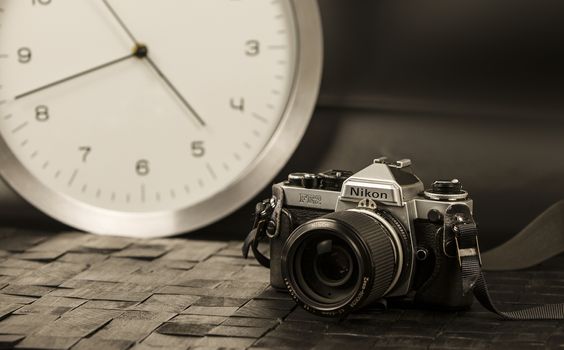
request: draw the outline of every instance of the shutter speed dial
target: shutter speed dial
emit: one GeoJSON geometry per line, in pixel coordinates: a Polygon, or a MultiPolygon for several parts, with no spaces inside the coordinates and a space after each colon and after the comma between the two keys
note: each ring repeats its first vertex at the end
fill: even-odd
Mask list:
{"type": "Polygon", "coordinates": [[[288,184],[294,186],[302,187],[310,189],[321,189],[333,191],[340,191],[345,180],[352,175],[353,172],[341,170],[329,170],[318,174],[298,172],[289,174],[288,179],[288,184]]]}
{"type": "Polygon", "coordinates": [[[424,193],[427,198],[435,200],[442,200],[453,201],[467,199],[468,193],[462,189],[462,185],[458,179],[454,179],[452,180],[438,180],[433,182],[431,189],[426,190],[424,193]]]}

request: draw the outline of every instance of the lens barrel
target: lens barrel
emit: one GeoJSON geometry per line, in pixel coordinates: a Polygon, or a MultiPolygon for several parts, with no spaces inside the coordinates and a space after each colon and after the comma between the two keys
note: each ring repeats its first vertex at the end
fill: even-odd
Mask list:
{"type": "Polygon", "coordinates": [[[282,273],[285,283],[293,298],[308,311],[319,315],[332,317],[342,315],[378,300],[391,290],[398,279],[403,259],[403,248],[396,230],[397,222],[390,223],[382,216],[376,213],[362,210],[346,210],[332,213],[310,221],[297,228],[290,236],[282,250],[282,273]]]}

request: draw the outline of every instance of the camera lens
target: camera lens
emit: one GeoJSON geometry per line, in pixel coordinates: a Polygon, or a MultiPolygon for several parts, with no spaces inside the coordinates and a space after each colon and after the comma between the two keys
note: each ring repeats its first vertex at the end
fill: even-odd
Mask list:
{"type": "Polygon", "coordinates": [[[333,240],[328,239],[320,242],[317,246],[318,255],[315,256],[314,267],[314,271],[318,279],[327,285],[337,287],[342,285],[348,281],[352,275],[353,271],[353,261],[351,255],[346,249],[338,245],[333,246],[333,240]],[[327,250],[320,253],[320,250],[327,250]]]}
{"type": "Polygon", "coordinates": [[[282,275],[293,298],[308,311],[325,316],[335,316],[346,313],[370,303],[386,295],[397,284],[403,263],[403,236],[396,231],[403,230],[396,221],[390,222],[384,217],[376,213],[362,210],[350,210],[332,213],[310,221],[300,226],[291,234],[282,251],[282,275]]]}
{"type": "Polygon", "coordinates": [[[357,262],[353,259],[354,253],[350,246],[342,239],[330,231],[321,230],[313,232],[305,239],[296,252],[295,264],[297,281],[306,293],[314,300],[319,303],[334,303],[339,301],[348,296],[358,281],[358,272],[359,270],[357,262]]]}

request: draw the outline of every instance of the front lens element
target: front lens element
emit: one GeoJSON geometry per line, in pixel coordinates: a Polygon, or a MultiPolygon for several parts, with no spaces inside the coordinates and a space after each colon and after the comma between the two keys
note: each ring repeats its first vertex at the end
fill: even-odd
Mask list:
{"type": "Polygon", "coordinates": [[[353,260],[348,248],[342,246],[330,239],[323,241],[317,245],[317,253],[314,264],[314,270],[317,278],[325,284],[329,286],[337,287],[343,285],[351,278],[353,271],[353,260]],[[323,250],[319,248],[323,246],[323,250]]]}
{"type": "Polygon", "coordinates": [[[353,260],[354,253],[344,240],[329,231],[321,231],[317,232],[313,232],[304,241],[298,249],[295,260],[298,282],[300,286],[310,297],[318,302],[331,304],[342,301],[350,294],[358,282],[358,262],[353,260]]]}

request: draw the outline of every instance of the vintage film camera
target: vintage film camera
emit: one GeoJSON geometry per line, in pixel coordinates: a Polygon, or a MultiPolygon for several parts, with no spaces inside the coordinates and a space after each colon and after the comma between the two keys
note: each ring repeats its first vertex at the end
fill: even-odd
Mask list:
{"type": "Polygon", "coordinates": [[[465,278],[463,264],[479,269],[480,261],[477,234],[459,236],[458,227],[471,226],[476,233],[472,213],[472,202],[458,180],[436,181],[427,191],[417,176],[411,173],[411,160],[389,161],[385,158],[378,158],[371,165],[356,173],[334,170],[318,174],[302,173],[290,173],[287,181],[273,185],[273,197],[258,204],[254,228],[247,240],[244,249],[245,254],[252,247],[259,262],[270,267],[271,285],[276,289],[289,291],[296,302],[310,312],[324,316],[339,316],[385,298],[411,298],[417,305],[454,309],[468,308],[473,300],[471,289],[477,278],[478,272],[471,273],[472,278],[465,278]],[[257,248],[258,241],[267,236],[270,243],[270,258],[263,256],[257,248]],[[462,264],[460,260],[470,258],[470,263],[462,264]]]}

